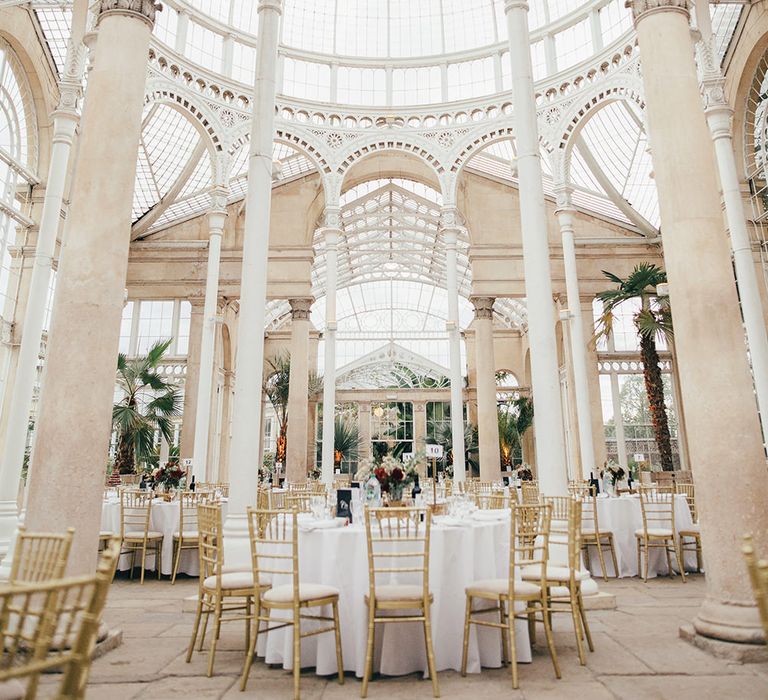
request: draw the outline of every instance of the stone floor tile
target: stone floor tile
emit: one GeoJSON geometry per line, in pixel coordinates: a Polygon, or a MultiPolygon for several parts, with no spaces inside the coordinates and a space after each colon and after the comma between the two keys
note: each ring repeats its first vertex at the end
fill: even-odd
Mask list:
{"type": "Polygon", "coordinates": [[[737,675],[724,677],[714,676],[690,676],[666,675],[657,676],[606,677],[602,679],[604,683],[613,693],[615,697],[621,700],[765,700],[768,696],[768,682],[761,682],[759,678],[753,676],[737,675]]]}

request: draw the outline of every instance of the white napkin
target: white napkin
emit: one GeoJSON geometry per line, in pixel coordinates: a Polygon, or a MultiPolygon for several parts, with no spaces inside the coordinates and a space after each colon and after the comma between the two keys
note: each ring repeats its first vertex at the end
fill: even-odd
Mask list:
{"type": "Polygon", "coordinates": [[[310,520],[299,523],[299,529],[306,531],[311,531],[321,529],[331,529],[344,526],[345,522],[345,518],[335,518],[328,520],[310,520]]]}

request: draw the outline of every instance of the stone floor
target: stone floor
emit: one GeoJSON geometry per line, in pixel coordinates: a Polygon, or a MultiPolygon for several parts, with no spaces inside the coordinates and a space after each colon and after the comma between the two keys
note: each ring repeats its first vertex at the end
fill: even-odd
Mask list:
{"type": "MultiPolygon", "coordinates": [[[[439,676],[442,698],[475,698],[479,692],[488,698],[498,698],[605,700],[614,698],[687,700],[768,699],[768,664],[740,665],[714,658],[677,638],[680,624],[690,620],[704,593],[703,576],[691,576],[687,584],[660,578],[645,584],[635,578],[601,583],[601,588],[617,596],[618,610],[589,612],[596,649],[584,667],[579,666],[568,616],[556,616],[555,636],[563,677],[557,682],[545,649],[534,649],[534,663],[520,666],[520,691],[512,691],[508,669],[489,670],[463,678],[456,672],[441,672],[439,676]]],[[[263,700],[292,698],[291,673],[255,662],[247,691],[240,694],[237,681],[243,660],[241,626],[230,624],[231,634],[223,630],[213,678],[205,678],[205,653],[195,653],[191,664],[186,664],[184,657],[194,615],[182,612],[182,598],[196,593],[196,580],[180,580],[172,587],[168,581],[148,580],[143,586],[120,578],[113,584],[105,617],[109,625],[123,629],[123,645],[94,662],[87,697],[91,700],[120,700],[132,698],[256,698],[263,700]]],[[[369,688],[369,698],[431,698],[431,686],[418,675],[395,678],[376,678],[369,688]]],[[[343,687],[333,679],[318,678],[309,669],[302,674],[302,697],[308,700],[360,697],[360,682],[348,674],[343,687]]],[[[50,696],[52,678],[48,678],[40,696],[50,696]]]]}

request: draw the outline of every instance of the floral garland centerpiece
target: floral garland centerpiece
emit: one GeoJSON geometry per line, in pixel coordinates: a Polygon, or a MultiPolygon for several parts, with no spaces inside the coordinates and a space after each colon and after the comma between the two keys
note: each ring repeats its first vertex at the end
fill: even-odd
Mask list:
{"type": "Polygon", "coordinates": [[[164,465],[159,467],[153,471],[152,478],[156,487],[161,486],[165,491],[169,491],[173,489],[179,489],[182,481],[186,476],[185,472],[179,465],[177,461],[169,461],[164,465]]]}
{"type": "Polygon", "coordinates": [[[358,472],[358,477],[364,468],[368,475],[376,478],[381,488],[381,492],[386,494],[389,504],[402,504],[404,491],[415,482],[418,475],[417,467],[419,458],[414,457],[404,462],[398,460],[388,454],[378,463],[371,463],[358,472]]]}

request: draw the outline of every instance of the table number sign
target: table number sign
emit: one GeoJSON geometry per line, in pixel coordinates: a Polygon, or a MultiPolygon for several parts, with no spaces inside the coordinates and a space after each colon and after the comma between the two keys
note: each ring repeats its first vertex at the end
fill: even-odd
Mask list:
{"type": "Polygon", "coordinates": [[[345,489],[338,489],[337,494],[336,517],[346,518],[352,524],[352,511],[351,507],[352,497],[352,489],[343,488],[345,489]]]}

